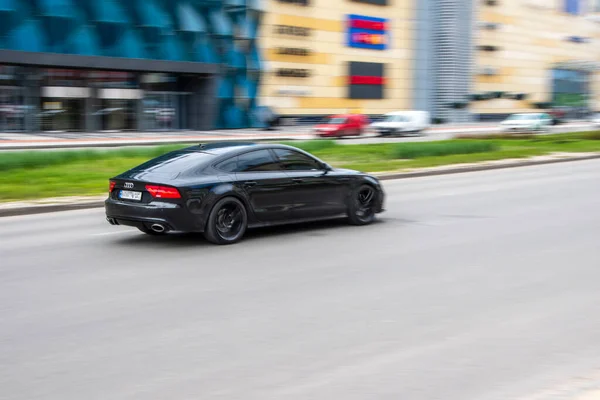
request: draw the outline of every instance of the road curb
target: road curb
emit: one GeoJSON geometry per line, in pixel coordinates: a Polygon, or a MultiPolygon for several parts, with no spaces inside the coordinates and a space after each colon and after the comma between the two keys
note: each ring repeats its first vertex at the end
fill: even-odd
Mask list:
{"type": "Polygon", "coordinates": [[[571,157],[541,160],[525,160],[512,163],[484,165],[477,165],[477,164],[452,168],[453,167],[436,170],[432,170],[408,172],[391,173],[385,174],[373,174],[381,180],[389,180],[413,178],[433,176],[462,173],[486,171],[493,170],[532,166],[570,162],[600,159],[600,154],[594,154],[580,157],[571,157]]]}
{"type": "Polygon", "coordinates": [[[104,207],[104,201],[94,200],[92,201],[79,202],[73,203],[32,205],[7,208],[3,209],[0,204],[0,218],[5,217],[31,215],[65,211],[69,211],[99,208],[104,207]]]}
{"type": "MultiPolygon", "coordinates": [[[[518,162],[503,164],[481,165],[473,165],[432,170],[399,173],[373,174],[381,180],[391,180],[446,175],[471,172],[476,172],[512,168],[553,164],[578,161],[582,161],[600,159],[600,153],[578,157],[572,157],[538,160],[525,160],[518,162]]],[[[5,217],[31,215],[64,211],[68,211],[99,208],[104,207],[104,200],[93,199],[93,200],[77,202],[57,204],[39,204],[10,207],[3,207],[0,203],[0,218],[5,217]]]]}

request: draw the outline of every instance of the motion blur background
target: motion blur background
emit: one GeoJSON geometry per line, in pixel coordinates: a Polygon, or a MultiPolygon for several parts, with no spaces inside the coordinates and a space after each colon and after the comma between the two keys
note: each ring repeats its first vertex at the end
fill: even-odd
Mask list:
{"type": "Polygon", "coordinates": [[[272,106],[279,114],[309,123],[334,113],[362,113],[375,117],[394,110],[427,110],[436,123],[502,120],[510,113],[549,109],[577,119],[600,109],[600,50],[600,0],[168,0],[0,0],[0,132],[67,131],[159,131],[257,127],[261,124],[257,107],[272,106]]]}

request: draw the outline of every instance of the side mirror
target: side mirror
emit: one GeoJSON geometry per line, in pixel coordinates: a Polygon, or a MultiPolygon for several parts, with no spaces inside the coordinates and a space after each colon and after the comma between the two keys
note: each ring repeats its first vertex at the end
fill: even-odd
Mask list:
{"type": "Polygon", "coordinates": [[[328,171],[332,171],[334,169],[331,166],[326,163],[322,163],[321,165],[321,169],[328,172],[328,171]]]}

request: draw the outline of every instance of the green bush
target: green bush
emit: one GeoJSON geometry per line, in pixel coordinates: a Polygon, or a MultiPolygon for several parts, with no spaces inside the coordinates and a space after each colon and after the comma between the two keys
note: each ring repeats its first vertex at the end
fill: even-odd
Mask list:
{"type": "Polygon", "coordinates": [[[520,133],[495,133],[493,134],[480,134],[482,135],[474,134],[463,134],[455,135],[453,139],[470,140],[499,140],[497,139],[505,140],[503,139],[514,140],[533,139],[537,137],[536,135],[527,133],[524,134],[520,133]]]}
{"type": "Polygon", "coordinates": [[[580,134],[580,138],[584,140],[600,140],[600,131],[592,131],[590,132],[585,132],[580,134]]]}
{"type": "Polygon", "coordinates": [[[492,152],[500,149],[496,143],[484,141],[447,141],[445,142],[433,142],[411,143],[400,143],[395,146],[393,153],[393,158],[398,159],[412,159],[429,157],[455,155],[492,152]]]}

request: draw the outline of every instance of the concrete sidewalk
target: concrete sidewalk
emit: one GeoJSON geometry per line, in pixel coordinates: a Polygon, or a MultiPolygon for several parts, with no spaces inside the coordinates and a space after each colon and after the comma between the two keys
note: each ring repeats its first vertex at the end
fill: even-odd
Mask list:
{"type": "MultiPolygon", "coordinates": [[[[257,129],[199,131],[157,132],[52,132],[30,133],[0,133],[0,151],[7,150],[22,150],[74,148],[107,147],[138,146],[169,144],[202,143],[220,141],[269,141],[292,140],[308,140],[316,138],[311,126],[291,126],[272,131],[257,129]]],[[[459,134],[487,134],[500,132],[500,125],[496,124],[475,123],[471,124],[441,125],[434,126],[427,130],[423,136],[416,138],[408,136],[399,140],[408,140],[429,141],[450,139],[459,134]]],[[[592,123],[580,121],[552,127],[551,133],[556,133],[593,130],[599,128],[592,123]]],[[[373,131],[369,131],[356,140],[348,141],[343,144],[356,144],[395,140],[388,138],[379,138],[373,131]]]]}
{"type": "MultiPolygon", "coordinates": [[[[306,140],[315,138],[311,126],[292,126],[290,127],[282,127],[275,131],[255,129],[197,131],[157,132],[52,132],[30,133],[0,133],[0,150],[46,149],[55,148],[110,147],[141,145],[154,145],[174,143],[190,143],[220,141],[232,141],[245,140],[249,141],[272,140],[306,140]]],[[[474,133],[482,133],[498,131],[497,125],[483,124],[463,124],[459,125],[451,125],[435,126],[428,130],[428,134],[435,138],[439,134],[474,133]]],[[[372,132],[364,134],[364,138],[371,138],[375,136],[372,132]]]]}

